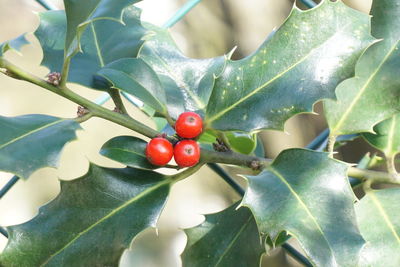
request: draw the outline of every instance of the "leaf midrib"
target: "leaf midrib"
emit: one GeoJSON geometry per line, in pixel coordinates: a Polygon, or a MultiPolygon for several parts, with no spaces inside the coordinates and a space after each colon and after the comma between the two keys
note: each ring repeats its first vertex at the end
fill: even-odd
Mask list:
{"type": "Polygon", "coordinates": [[[240,236],[243,231],[247,228],[248,224],[251,220],[252,219],[252,215],[250,214],[248,219],[239,230],[237,233],[228,245],[224,252],[220,257],[215,266],[218,266],[222,260],[223,260],[226,255],[231,249],[233,246],[235,242],[240,236]]]}
{"type": "Polygon", "coordinates": [[[330,243],[324,233],[321,227],[314,216],[308,208],[306,204],[303,202],[301,198],[281,173],[272,167],[267,168],[284,183],[292,194],[296,199],[298,201],[300,205],[305,211],[317,228],[321,235],[324,239],[326,242],[328,247],[332,254],[334,260],[337,265],[336,257],[334,252],[330,245],[330,243]]]}
{"type": "Polygon", "coordinates": [[[102,148],[105,150],[114,150],[126,152],[136,155],[137,155],[143,158],[146,158],[146,156],[142,153],[137,152],[133,150],[124,149],[120,148],[116,148],[110,147],[112,148],[102,148]]]}
{"type": "Polygon", "coordinates": [[[392,224],[390,219],[387,214],[385,210],[379,201],[379,200],[375,195],[375,193],[371,190],[368,194],[377,208],[379,212],[382,216],[386,224],[390,230],[400,246],[400,237],[396,231],[393,224],[392,224]]]}
{"type": "Polygon", "coordinates": [[[393,52],[395,51],[400,41],[399,39],[391,48],[376,69],[366,81],[359,91],[343,114],[340,119],[335,126],[331,128],[331,131],[332,135],[336,135],[340,133],[340,128],[344,123],[348,117],[350,113],[361,97],[369,86],[370,83],[375,77],[379,72],[393,52]]]}
{"type": "Polygon", "coordinates": [[[272,83],[280,78],[288,72],[293,69],[297,66],[302,63],[310,57],[314,52],[316,50],[323,46],[333,38],[339,33],[343,32],[346,28],[352,24],[350,23],[346,25],[340,30],[331,36],[321,44],[318,46],[310,50],[310,52],[286,69],[255,89],[245,96],[229,106],[229,107],[223,110],[222,110],[213,116],[207,119],[206,117],[206,119],[207,123],[211,123],[243,102],[271,84],[272,83]]]}
{"type": "Polygon", "coordinates": [[[0,150],[28,136],[40,131],[44,129],[52,126],[58,123],[65,121],[65,119],[61,119],[56,121],[55,121],[51,123],[44,125],[31,131],[29,131],[24,134],[12,139],[9,141],[1,145],[0,146],[0,150]]]}
{"type": "Polygon", "coordinates": [[[95,45],[97,54],[98,56],[99,62],[101,67],[104,67],[104,60],[102,55],[101,52],[100,46],[98,42],[97,34],[95,29],[94,24],[92,21],[90,24],[93,35],[95,45]]]}
{"type": "Polygon", "coordinates": [[[49,261],[71,245],[78,239],[104,221],[105,221],[126,207],[130,205],[139,199],[149,194],[163,186],[170,183],[171,182],[168,178],[166,180],[158,184],[143,191],[142,192],[123,204],[118,207],[99,220],[98,220],[94,223],[82,231],[77,234],[74,238],[63,247],[51,255],[50,256],[47,260],[43,262],[40,266],[45,266],[49,261]]]}

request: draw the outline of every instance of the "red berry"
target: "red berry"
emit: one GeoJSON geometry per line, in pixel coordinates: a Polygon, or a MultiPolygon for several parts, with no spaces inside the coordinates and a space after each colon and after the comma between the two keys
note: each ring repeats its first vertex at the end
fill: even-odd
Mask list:
{"type": "Polygon", "coordinates": [[[193,140],[182,140],[175,145],[174,150],[174,158],[179,167],[190,167],[195,165],[199,162],[200,156],[200,148],[197,142],[193,140]]]}
{"type": "Polygon", "coordinates": [[[147,144],[145,153],[147,158],[152,165],[163,166],[165,165],[172,159],[173,155],[173,147],[171,143],[166,139],[161,137],[157,137],[153,139],[147,144]]]}
{"type": "Polygon", "coordinates": [[[175,128],[176,132],[180,137],[185,138],[194,138],[201,134],[203,126],[202,118],[196,113],[192,112],[183,112],[178,118],[175,124],[175,128]]]}

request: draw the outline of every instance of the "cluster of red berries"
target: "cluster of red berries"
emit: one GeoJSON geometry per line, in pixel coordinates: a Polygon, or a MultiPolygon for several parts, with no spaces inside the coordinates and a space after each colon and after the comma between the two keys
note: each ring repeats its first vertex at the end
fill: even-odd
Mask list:
{"type": "Polygon", "coordinates": [[[185,139],[178,142],[173,146],[167,139],[160,137],[153,138],[146,146],[146,156],[150,163],[159,166],[164,166],[174,157],[175,161],[179,167],[190,167],[195,165],[199,162],[200,156],[200,147],[196,141],[190,139],[195,138],[201,134],[203,127],[202,118],[197,114],[193,112],[183,112],[178,118],[175,124],[175,130],[178,136],[185,139]]]}

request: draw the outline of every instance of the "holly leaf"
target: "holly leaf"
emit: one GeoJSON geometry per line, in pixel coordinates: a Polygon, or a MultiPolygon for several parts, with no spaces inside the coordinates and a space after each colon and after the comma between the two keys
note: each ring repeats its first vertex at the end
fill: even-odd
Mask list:
{"type": "Polygon", "coordinates": [[[400,261],[400,209],[398,204],[400,201],[400,188],[389,188],[381,190],[371,190],[367,192],[365,197],[360,200],[356,205],[356,211],[359,224],[360,230],[367,243],[362,252],[362,257],[361,266],[379,267],[377,266],[397,267],[400,261]]]}
{"type": "Polygon", "coordinates": [[[155,169],[160,167],[150,164],[145,154],[145,150],[147,145],[147,142],[139,138],[131,136],[119,136],[111,139],[104,144],[100,150],[100,154],[106,157],[131,167],[143,169],[155,169]]]}
{"type": "Polygon", "coordinates": [[[237,203],[222,211],[205,216],[206,218],[204,222],[196,227],[184,230],[188,237],[188,241],[185,249],[182,255],[182,260],[183,266],[197,267],[212,266],[249,266],[259,267],[261,255],[265,252],[265,247],[259,235],[256,223],[252,214],[247,208],[241,208],[236,211],[237,203]]]}
{"type": "Polygon", "coordinates": [[[79,124],[73,120],[65,119],[44,115],[26,115],[15,117],[6,117],[0,116],[0,127],[1,131],[0,138],[0,170],[12,173],[22,178],[27,179],[35,171],[44,167],[57,167],[61,151],[66,143],[76,139],[76,130],[81,129],[79,124]]]}
{"type": "MultiPolygon", "coordinates": [[[[96,76],[96,73],[107,64],[119,59],[136,57],[139,49],[143,42],[141,39],[145,33],[140,21],[141,10],[132,6],[124,9],[122,20],[120,21],[98,18],[85,24],[85,30],[80,33],[80,53],[69,55],[72,57],[68,81],[78,83],[85,86],[97,89],[103,89],[108,88],[107,84],[103,80],[96,76]]],[[[40,25],[34,34],[38,39],[42,47],[44,56],[41,64],[47,67],[53,72],[61,72],[64,60],[64,50],[69,48],[65,46],[66,33],[68,37],[68,12],[66,16],[65,11],[49,11],[40,14],[40,25]]],[[[76,15],[81,14],[80,10],[76,15]]],[[[127,2],[125,1],[116,1],[119,2],[127,2]]]]}
{"type": "Polygon", "coordinates": [[[20,225],[8,227],[9,239],[7,246],[0,256],[0,266],[117,266],[124,249],[128,248],[133,238],[140,232],[149,227],[155,227],[158,218],[166,202],[171,182],[161,174],[150,171],[129,168],[119,169],[104,168],[92,164],[87,174],[80,178],[72,181],[61,181],[61,193],[52,201],[40,209],[38,215],[32,220],[20,225]]]}
{"type": "Polygon", "coordinates": [[[371,144],[371,145],[384,152],[387,157],[392,157],[399,153],[400,153],[400,113],[399,113],[384,121],[378,124],[373,127],[375,134],[369,133],[365,133],[361,135],[371,144]]]}
{"type": "Polygon", "coordinates": [[[167,112],[165,104],[166,100],[165,91],[156,73],[141,59],[125,58],[113,62],[107,65],[97,73],[102,76],[112,84],[112,87],[133,95],[154,109],[162,114],[166,114],[167,112]]]}
{"type": "Polygon", "coordinates": [[[24,34],[14,39],[0,44],[0,57],[2,57],[6,51],[11,50],[19,51],[23,45],[25,45],[29,43],[26,39],[25,36],[25,34],[24,34]]]}
{"type": "Polygon", "coordinates": [[[398,76],[398,70],[400,67],[400,52],[398,49],[400,38],[400,18],[398,15],[400,11],[400,7],[397,0],[383,0],[381,1],[373,1],[372,10],[372,33],[374,37],[382,39],[367,50],[360,59],[356,66],[356,73],[355,77],[347,80],[340,84],[336,90],[337,96],[337,101],[328,100],[324,102],[325,108],[325,112],[332,135],[366,132],[373,132],[373,126],[381,121],[390,117],[400,111],[400,80],[398,76]]]}
{"type": "Polygon", "coordinates": [[[359,233],[357,226],[353,204],[355,199],[346,175],[347,165],[328,157],[327,153],[298,149],[290,149],[284,151],[275,159],[273,163],[257,176],[246,176],[249,185],[241,205],[249,207],[255,216],[260,232],[264,235],[269,235],[273,241],[282,231],[286,231],[297,239],[312,262],[317,266],[357,266],[359,258],[360,251],[364,244],[364,240],[359,233]]]}
{"type": "MultiPolygon", "coordinates": [[[[65,59],[74,56],[77,52],[81,51],[82,45],[81,43],[82,35],[87,27],[97,21],[106,20],[114,21],[121,24],[124,24],[123,15],[125,12],[123,9],[142,0],[124,0],[120,1],[98,0],[85,1],[83,2],[71,0],[64,0],[65,11],[67,16],[67,28],[65,40],[65,59]]],[[[113,33],[110,30],[108,34],[113,33]]]]}
{"type": "Polygon", "coordinates": [[[293,115],[306,112],[312,112],[313,103],[321,99],[335,97],[335,88],[339,82],[353,75],[353,69],[357,59],[366,47],[370,45],[373,39],[369,33],[370,29],[368,16],[348,7],[340,1],[333,1],[325,0],[315,8],[303,12],[295,6],[286,21],[274,34],[271,38],[267,39],[255,53],[243,59],[236,61],[229,61],[223,73],[217,78],[207,109],[205,121],[208,127],[224,131],[229,130],[254,131],[262,129],[274,129],[283,130],[284,122],[293,115]],[[344,44],[338,47],[338,43],[344,44]]]}
{"type": "Polygon", "coordinates": [[[144,25],[148,30],[148,34],[145,38],[145,42],[139,53],[138,57],[144,60],[157,74],[165,91],[167,108],[171,117],[176,119],[180,114],[186,111],[194,111],[203,115],[210,96],[214,81],[214,77],[221,73],[225,64],[226,58],[225,56],[207,59],[192,59],[183,55],[166,29],[162,29],[149,24],[144,25]]]}

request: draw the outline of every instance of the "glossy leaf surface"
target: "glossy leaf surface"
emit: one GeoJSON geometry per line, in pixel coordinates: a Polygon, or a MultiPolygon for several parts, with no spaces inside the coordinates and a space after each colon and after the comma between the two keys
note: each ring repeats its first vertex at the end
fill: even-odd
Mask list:
{"type": "Polygon", "coordinates": [[[167,96],[167,105],[170,116],[176,119],[180,114],[186,111],[194,111],[202,115],[204,114],[211,92],[214,82],[214,77],[222,72],[226,59],[224,56],[210,59],[194,59],[184,56],[177,46],[167,30],[163,29],[148,24],[144,26],[149,29],[149,34],[145,39],[144,47],[140,50],[139,57],[149,64],[158,75],[167,96]]]}
{"type": "Polygon", "coordinates": [[[192,267],[201,267],[206,266],[210,267],[235,266],[239,266],[258,267],[260,263],[260,256],[265,252],[265,247],[259,236],[257,226],[253,216],[247,208],[241,208],[236,211],[237,203],[222,211],[214,214],[206,215],[205,221],[201,224],[193,228],[184,230],[188,237],[188,241],[185,250],[182,255],[183,266],[192,267]]]}
{"type": "Polygon", "coordinates": [[[242,205],[248,206],[254,214],[261,233],[269,236],[274,240],[282,231],[286,231],[297,239],[312,262],[317,266],[357,266],[361,249],[364,244],[364,240],[358,232],[353,203],[355,199],[346,176],[347,165],[329,158],[326,153],[312,151],[300,149],[290,149],[284,151],[274,160],[273,164],[256,176],[247,176],[249,187],[243,200],[242,205]]]}
{"type": "Polygon", "coordinates": [[[368,133],[364,133],[363,136],[369,143],[378,149],[384,152],[386,156],[394,156],[400,152],[400,114],[396,114],[390,118],[378,124],[374,128],[374,132],[377,134],[368,133]]]}
{"type": "Polygon", "coordinates": [[[370,47],[360,59],[356,67],[356,77],[345,81],[339,85],[336,91],[338,100],[334,101],[329,100],[325,102],[325,112],[332,135],[336,135],[363,132],[372,132],[373,126],[381,121],[386,119],[399,112],[400,102],[400,79],[398,73],[400,66],[400,52],[399,48],[400,34],[400,7],[397,0],[381,0],[373,2],[371,14],[372,14],[372,35],[382,40],[370,47]]]}
{"type": "Polygon", "coordinates": [[[362,253],[362,257],[361,266],[377,267],[381,266],[390,267],[397,267],[400,262],[400,188],[388,188],[386,189],[369,191],[356,206],[356,211],[359,223],[360,230],[367,243],[362,253]]]}
{"type": "Polygon", "coordinates": [[[237,152],[244,154],[248,154],[252,153],[255,149],[257,145],[257,138],[256,134],[251,134],[240,132],[230,132],[226,133],[226,136],[232,149],[237,152]]]}
{"type": "Polygon", "coordinates": [[[65,40],[65,57],[67,58],[71,57],[80,50],[83,45],[81,43],[82,35],[87,27],[92,23],[96,21],[107,20],[114,21],[121,24],[124,22],[123,18],[124,8],[141,0],[121,0],[117,1],[103,0],[88,0],[84,1],[64,0],[65,11],[67,16],[67,28],[65,40]]]}
{"type": "Polygon", "coordinates": [[[45,167],[57,167],[61,151],[66,143],[76,139],[76,130],[80,129],[80,125],[76,122],[72,120],[58,118],[45,115],[25,115],[17,117],[4,117],[0,116],[0,127],[1,131],[0,138],[0,170],[12,173],[22,178],[27,179],[35,170],[45,167]]]}
{"type": "Polygon", "coordinates": [[[8,245],[0,256],[0,266],[117,266],[122,253],[127,248],[134,237],[143,230],[149,227],[155,227],[158,217],[165,204],[169,191],[169,181],[160,174],[149,171],[128,168],[124,169],[110,169],[91,165],[87,174],[81,178],[68,182],[61,182],[61,193],[53,201],[41,208],[38,215],[32,220],[20,225],[8,227],[9,237],[8,245]]]}
{"type": "Polygon", "coordinates": [[[143,169],[154,169],[159,167],[150,164],[146,157],[145,152],[147,142],[139,138],[131,136],[119,136],[111,139],[104,144],[100,150],[100,154],[128,166],[143,169]]]}
{"type": "Polygon", "coordinates": [[[165,107],[166,98],[165,91],[156,73],[141,59],[125,58],[113,62],[107,65],[97,73],[102,76],[112,84],[112,87],[128,93],[136,97],[154,109],[162,114],[166,114],[166,105],[165,107]]]}
{"type": "Polygon", "coordinates": [[[325,0],[315,8],[306,11],[302,11],[295,7],[283,25],[253,54],[241,60],[228,62],[224,72],[217,79],[207,107],[205,122],[209,127],[220,130],[232,130],[253,131],[261,129],[283,129],[284,122],[293,115],[304,112],[311,112],[313,104],[317,101],[324,98],[334,98],[337,84],[352,75],[356,61],[365,48],[369,46],[373,39],[370,35],[369,19],[367,15],[363,14],[348,7],[340,1],[334,1],[325,0]]]}
{"type": "MultiPolygon", "coordinates": [[[[141,39],[145,33],[145,29],[141,26],[140,17],[140,10],[134,7],[127,7],[123,13],[123,23],[113,20],[96,20],[87,24],[87,28],[82,34],[80,42],[81,44],[81,52],[72,57],[68,81],[78,83],[93,88],[102,89],[107,87],[102,80],[94,75],[105,65],[118,59],[136,57],[139,49],[143,42],[141,39]]],[[[63,64],[64,50],[65,40],[67,28],[67,17],[64,11],[49,11],[40,14],[40,18],[41,22],[39,28],[35,31],[35,35],[39,40],[42,47],[44,56],[41,64],[47,67],[53,72],[61,72],[63,64]]]]}

